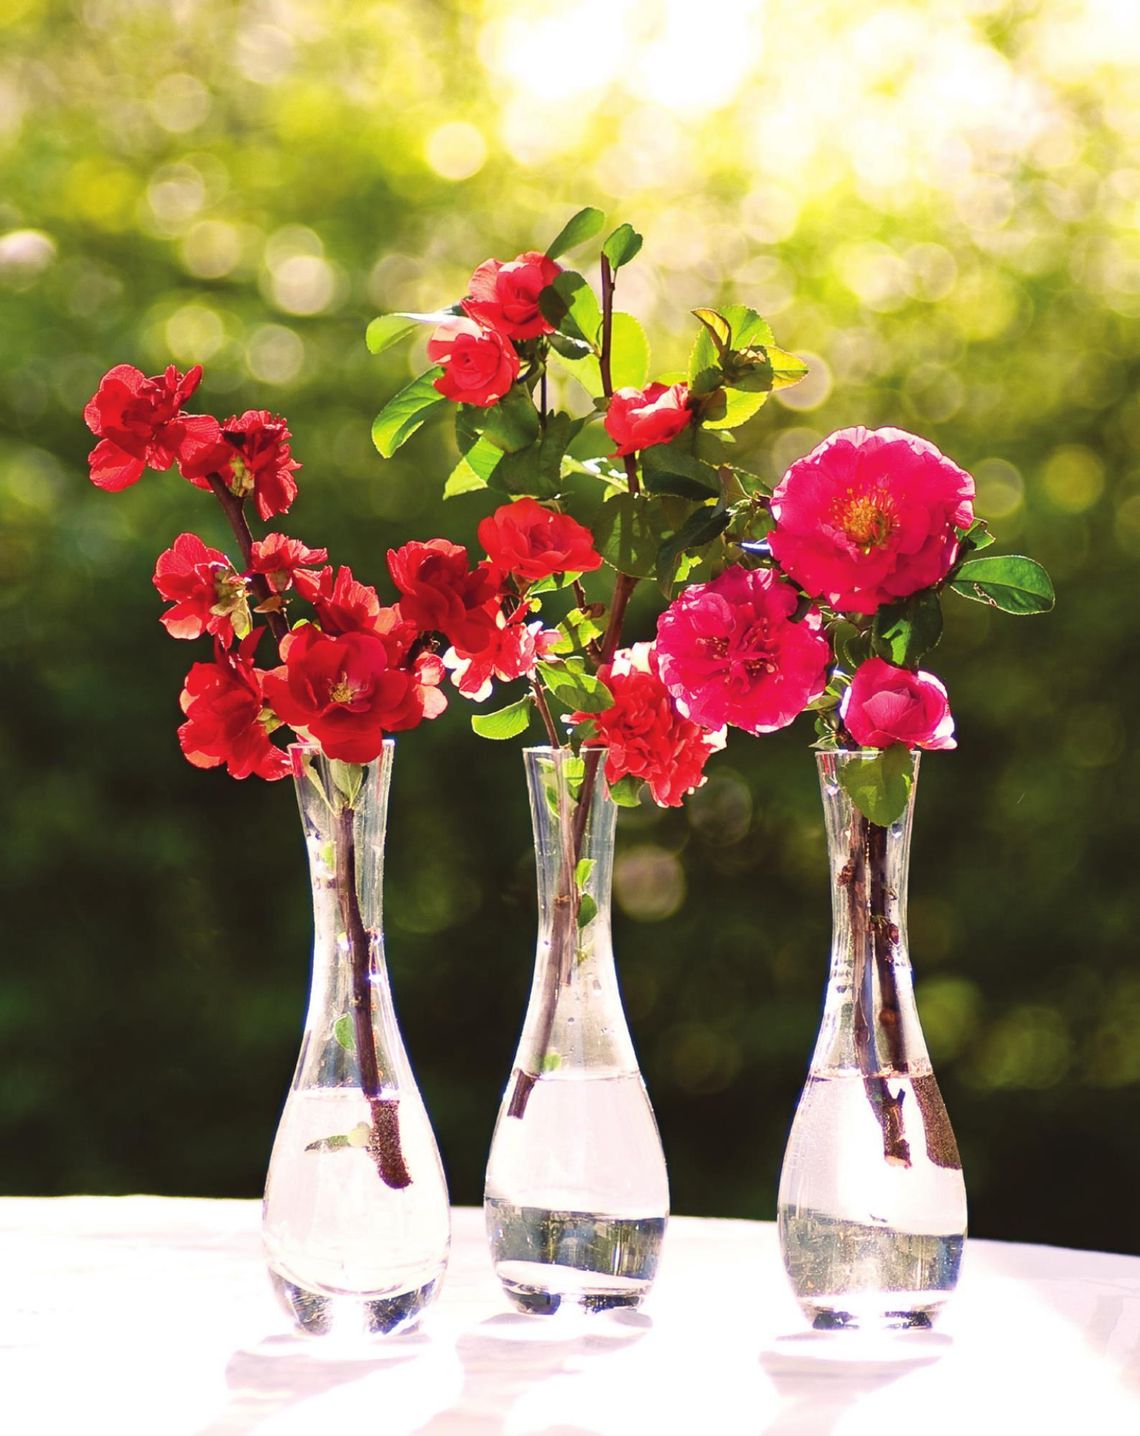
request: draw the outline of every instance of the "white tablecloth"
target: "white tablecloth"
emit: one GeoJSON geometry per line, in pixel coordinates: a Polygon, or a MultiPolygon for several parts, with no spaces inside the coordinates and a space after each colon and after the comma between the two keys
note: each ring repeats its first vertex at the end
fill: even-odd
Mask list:
{"type": "Polygon", "coordinates": [[[7,1436],[67,1436],[78,1432],[134,1436],[388,1436],[502,1433],[506,1436],[669,1436],[673,1433],[763,1433],[778,1436],[1137,1436],[1140,1431],[1140,1258],[991,1242],[970,1242],[960,1288],[936,1330],[872,1342],[851,1333],[810,1333],[787,1293],[771,1224],[682,1218],[670,1222],[658,1284],[641,1312],[581,1318],[577,1327],[511,1313],[489,1267],[478,1210],[458,1209],[446,1288],[418,1333],[394,1339],[364,1358],[329,1357],[318,1341],[293,1338],[269,1291],[260,1258],[257,1203],[240,1201],[76,1197],[0,1200],[0,1427],[7,1436]]]}

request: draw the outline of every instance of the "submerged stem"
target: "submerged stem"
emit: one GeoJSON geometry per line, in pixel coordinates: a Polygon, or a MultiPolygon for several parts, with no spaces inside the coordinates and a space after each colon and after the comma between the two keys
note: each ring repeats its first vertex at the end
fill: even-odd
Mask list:
{"type": "Polygon", "coordinates": [[[370,1107],[371,1131],[368,1146],[381,1180],[390,1188],[398,1189],[410,1186],[412,1179],[403,1154],[400,1138],[398,1100],[383,1097],[372,1017],[371,942],[361,914],[357,889],[354,821],[355,810],[346,804],[339,812],[339,832],[336,847],[336,879],[341,918],[349,947],[352,985],[351,1005],[355,1044],[362,1092],[370,1107]]]}
{"type": "Polygon", "coordinates": [[[889,1163],[910,1167],[910,1146],[904,1135],[903,1114],[904,1091],[892,1095],[887,1078],[906,1076],[908,1069],[904,1046],[893,953],[900,933],[889,912],[892,897],[887,874],[887,830],[856,811],[851,820],[850,877],[847,884],[853,950],[854,1040],[867,1097],[882,1131],[884,1157],[889,1163]],[[881,1034],[885,1051],[880,1054],[877,1041],[881,1034]]]}

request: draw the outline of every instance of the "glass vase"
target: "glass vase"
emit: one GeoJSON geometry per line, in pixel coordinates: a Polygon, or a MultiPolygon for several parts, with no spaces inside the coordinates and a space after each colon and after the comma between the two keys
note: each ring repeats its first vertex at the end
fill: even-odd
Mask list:
{"type": "Polygon", "coordinates": [[[290,753],[310,867],[315,933],[309,1006],[300,1054],[274,1142],[264,1195],[262,1233],[271,1280],[279,1299],[301,1332],[362,1338],[410,1330],[438,1292],[449,1249],[450,1219],[447,1190],[438,1150],[397,1026],[385,961],[382,927],[382,875],[387,805],[394,746],[388,739],[377,761],[362,766],[327,760],[314,746],[294,745],[290,753]]]}
{"type": "Polygon", "coordinates": [[[779,1187],[778,1226],[783,1261],[800,1306],[816,1328],[927,1327],[956,1285],[966,1232],[966,1195],[956,1142],[928,1055],[915,1002],[906,926],[908,864],[918,753],[911,754],[910,791],[906,812],[887,827],[871,822],[853,805],[841,781],[846,767],[875,756],[858,752],[823,752],[817,755],[825,815],[833,898],[833,932],[830,974],[819,1037],[788,1141],[779,1187]]]}
{"type": "Polygon", "coordinates": [[[610,904],[616,810],[604,777],[605,750],[590,749],[581,758],[564,749],[536,748],[524,751],[534,829],[540,925],[533,982],[521,1039],[497,1121],[486,1177],[485,1216],[495,1270],[510,1300],[519,1311],[541,1314],[638,1306],[654,1279],[668,1214],[668,1187],[663,1151],[622,1008],[611,941],[610,904]]]}

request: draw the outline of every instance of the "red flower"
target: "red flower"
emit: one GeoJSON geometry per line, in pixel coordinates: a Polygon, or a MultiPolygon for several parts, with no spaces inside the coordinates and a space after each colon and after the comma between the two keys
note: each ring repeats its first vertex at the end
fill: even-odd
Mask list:
{"type": "Polygon", "coordinates": [[[652,446],[669,442],[687,427],[693,416],[689,403],[689,389],[686,383],[680,382],[669,386],[659,383],[649,384],[645,389],[623,388],[614,392],[604,423],[607,432],[617,445],[615,456],[622,457],[652,446]]]}
{"type": "Polygon", "coordinates": [[[506,682],[532,674],[539,659],[547,654],[559,636],[555,631],[543,630],[541,622],[524,623],[529,609],[521,605],[509,620],[500,610],[490,643],[478,651],[464,654],[453,647],[444,655],[443,662],[452,673],[452,680],[462,695],[477,703],[490,696],[494,678],[506,682]]]}
{"type": "Polygon", "coordinates": [[[591,532],[569,516],[548,509],[532,498],[525,497],[501,507],[479,524],[478,537],[495,565],[512,573],[524,583],[534,582],[560,572],[580,573],[597,569],[603,561],[594,548],[591,532]]]}
{"type": "Polygon", "coordinates": [[[326,549],[309,549],[302,542],[274,532],[252,544],[250,571],[264,576],[272,593],[282,593],[292,587],[298,574],[304,574],[305,578],[316,581],[318,576],[310,566],[327,563],[328,554],[326,549]]]}
{"type": "Polygon", "coordinates": [[[499,332],[465,316],[455,316],[437,326],[427,344],[427,354],[430,362],[444,366],[444,373],[434,381],[434,387],[448,399],[481,407],[490,407],[509,391],[519,371],[519,358],[510,341],[499,332]]]}
{"type": "Polygon", "coordinates": [[[173,365],[161,375],[148,378],[131,365],[117,365],[103,376],[98,390],[85,407],[84,418],[89,429],[102,440],[89,454],[91,482],[106,490],[117,491],[136,482],[147,467],[162,471],[170,467],[190,440],[209,433],[216,422],[207,416],[182,415],[181,407],[198,386],[203,373],[200,365],[181,375],[173,365]]]}
{"type": "Polygon", "coordinates": [[[288,510],[297,494],[297,485],[291,474],[301,466],[291,457],[290,433],[283,418],[261,409],[232,416],[221,425],[211,420],[215,431],[196,435],[194,442],[185,446],[179,464],[181,474],[199,487],[208,488],[207,474],[218,474],[233,494],[241,499],[252,494],[259,517],[264,521],[288,510]]]}
{"type": "Polygon", "coordinates": [[[731,724],[755,735],[785,727],[824,689],[831,648],[821,631],[821,616],[813,609],[795,623],[791,617],[797,606],[796,590],[773,570],[747,570],[738,565],[728,568],[712,582],[689,585],[658,619],[657,654],[661,676],[683,713],[709,729],[731,724]]]}
{"type": "Polygon", "coordinates": [[[524,340],[553,332],[553,327],[541,314],[538,303],[540,292],[551,284],[562,268],[545,254],[529,250],[510,262],[488,259],[476,269],[469,283],[469,293],[462,306],[467,314],[512,339],[524,340]]]}
{"type": "Polygon", "coordinates": [[[349,567],[343,566],[338,569],[334,580],[332,567],[327,567],[315,575],[303,570],[297,570],[294,575],[297,592],[316,608],[321,627],[327,634],[388,631],[401,619],[398,609],[381,605],[376,589],[355,580],[349,567]]]}
{"type": "Polygon", "coordinates": [[[401,596],[398,607],[403,618],[421,631],[443,633],[459,650],[474,651],[484,648],[494,637],[498,606],[501,596],[500,573],[489,563],[481,563],[469,571],[467,550],[440,537],[426,542],[411,542],[387,553],[388,569],[401,596]]]}
{"type": "Polygon", "coordinates": [[[296,729],[308,732],[329,758],[364,764],[378,757],[385,733],[406,730],[441,712],[447,703],[438,688],[443,669],[435,655],[425,655],[409,669],[405,662],[408,651],[408,632],[381,633],[357,631],[329,635],[308,624],[292,631],[281,643],[284,665],[264,675],[264,692],[280,717],[296,729]]]}
{"type": "Polygon", "coordinates": [[[264,630],[259,628],[245,638],[236,651],[228,652],[216,641],[214,662],[194,664],[187,675],[180,701],[186,719],[177,732],[183,753],[194,766],[209,768],[225,764],[230,775],[240,780],[252,775],[271,781],[287,776],[291,770],[286,754],[269,741],[269,733],[277,721],[264,704],[262,684],[267,675],[253,667],[253,653],[264,630]]]}
{"type": "Polygon", "coordinates": [[[955,530],[968,528],[973,518],[974,480],[926,440],[896,429],[869,430],[859,427],[833,433],[805,457],[792,464],[774,492],[770,508],[777,525],[769,536],[770,550],[785,572],[811,596],[823,596],[837,610],[866,613],[941,581],[957,559],[959,544],[955,530]]]}
{"type": "Polygon", "coordinates": [[[913,672],[897,667],[879,658],[871,658],[858,668],[841,704],[840,717],[855,741],[865,748],[883,748],[902,742],[908,747],[937,750],[955,748],[954,724],[945,687],[935,675],[923,671],[913,672]]]}
{"type": "Polygon", "coordinates": [[[586,740],[586,745],[607,747],[606,778],[611,785],[628,775],[647,782],[655,802],[661,806],[680,806],[685,796],[704,783],[703,768],[709,756],[725,745],[725,730],[709,731],[678,712],[660,676],[654,646],[642,643],[616,653],[613,662],[600,668],[597,675],[613,693],[614,705],[598,714],[573,713],[572,722],[592,721],[596,735],[586,740]]]}
{"type": "Polygon", "coordinates": [[[194,533],[183,533],[157,560],[153,581],[161,596],[174,604],[161,617],[161,621],[173,637],[192,640],[206,633],[214,634],[228,648],[236,632],[243,635],[250,631],[250,619],[245,579],[234,571],[223,552],[207,547],[194,533]]]}

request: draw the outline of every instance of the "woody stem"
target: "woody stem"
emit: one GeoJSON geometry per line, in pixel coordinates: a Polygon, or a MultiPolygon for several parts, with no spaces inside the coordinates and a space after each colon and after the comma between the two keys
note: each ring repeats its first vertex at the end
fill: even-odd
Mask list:
{"type": "MultiPolygon", "coordinates": [[[[251,569],[253,537],[244,514],[244,501],[233,494],[219,475],[211,473],[208,477],[209,485],[219,502],[237,541],[241,554],[244,567],[247,571],[251,569]]],[[[279,608],[262,609],[278,646],[288,632],[288,624],[279,608]]],[[[250,574],[250,583],[252,590],[262,606],[270,602],[276,597],[263,574],[250,574]]]]}

